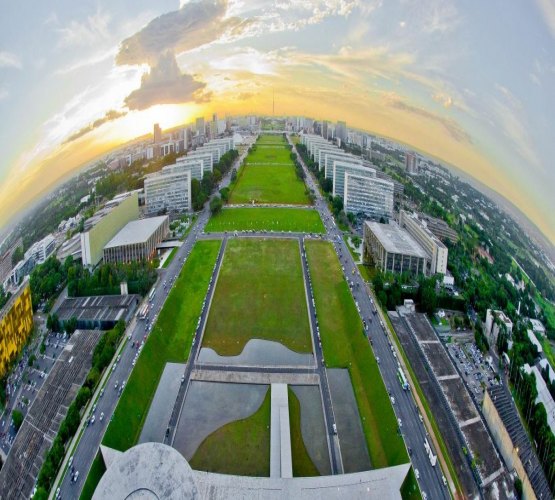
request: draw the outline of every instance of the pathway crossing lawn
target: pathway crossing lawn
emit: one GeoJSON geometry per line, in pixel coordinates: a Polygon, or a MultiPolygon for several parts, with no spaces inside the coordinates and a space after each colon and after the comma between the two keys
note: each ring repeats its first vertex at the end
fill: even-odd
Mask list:
{"type": "Polygon", "coordinates": [[[241,204],[254,202],[261,203],[302,204],[309,204],[305,183],[297,178],[293,165],[289,166],[263,165],[258,166],[252,165],[246,165],[239,171],[238,178],[231,193],[229,203],[234,204],[241,204]]]}
{"type": "Polygon", "coordinates": [[[251,339],[260,339],[279,342],[291,350],[301,353],[311,353],[312,349],[304,284],[301,265],[299,244],[297,240],[266,240],[254,239],[233,239],[228,241],[219,275],[204,334],[202,346],[212,348],[221,356],[230,356],[239,355],[247,342],[251,339]]]}
{"type": "Polygon", "coordinates": [[[310,209],[282,208],[273,208],[267,207],[256,208],[226,208],[210,219],[205,229],[206,232],[241,231],[245,230],[268,231],[285,231],[311,233],[324,233],[324,227],[317,210],[310,209]]]}
{"type": "Polygon", "coordinates": [[[225,425],[207,437],[201,444],[189,463],[193,469],[212,472],[245,476],[269,477],[270,469],[270,415],[271,407],[270,390],[269,388],[265,398],[259,409],[252,416],[225,425]]]}
{"type": "Polygon", "coordinates": [[[363,326],[347,284],[342,273],[339,261],[331,243],[322,241],[310,240],[305,243],[320,328],[326,366],[334,368],[348,368],[357,402],[373,468],[378,468],[402,464],[409,461],[402,439],[397,432],[397,422],[372,350],[366,337],[363,332],[363,326]]]}
{"type": "Polygon", "coordinates": [[[126,385],[103,440],[103,444],[121,451],[125,451],[137,443],[139,436],[166,362],[185,362],[188,358],[194,333],[211,276],[221,244],[220,240],[197,241],[183,267],[174,287],[171,291],[147,340],[126,385]]]}

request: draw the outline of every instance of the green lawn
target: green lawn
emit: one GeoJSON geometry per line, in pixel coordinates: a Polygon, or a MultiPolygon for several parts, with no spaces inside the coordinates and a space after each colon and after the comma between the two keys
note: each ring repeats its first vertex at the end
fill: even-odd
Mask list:
{"type": "Polygon", "coordinates": [[[166,268],[169,266],[173,259],[177,251],[177,248],[173,248],[170,253],[168,257],[165,261],[162,267],[165,268],[166,268]]]}
{"type": "Polygon", "coordinates": [[[284,146],[262,145],[257,145],[254,150],[247,157],[245,161],[247,165],[251,164],[266,163],[274,163],[285,164],[285,167],[289,165],[293,166],[293,163],[290,157],[291,151],[284,146]]]}
{"type": "Polygon", "coordinates": [[[166,362],[185,362],[189,355],[193,335],[206,293],[213,268],[221,245],[220,240],[198,241],[189,256],[166,302],[133,370],[103,439],[103,444],[121,451],[124,451],[136,444],[166,362]]]}
{"type": "Polygon", "coordinates": [[[233,188],[230,196],[229,203],[234,204],[241,204],[250,203],[254,200],[257,203],[301,204],[305,205],[309,203],[304,182],[297,178],[293,165],[289,166],[262,166],[246,165],[240,171],[236,182],[233,188]]]}
{"type": "Polygon", "coordinates": [[[287,143],[286,139],[284,138],[282,134],[264,134],[259,136],[257,140],[256,144],[263,144],[282,145],[286,145],[287,143]]]}
{"type": "Polygon", "coordinates": [[[270,391],[269,389],[262,404],[256,412],[248,418],[232,422],[223,426],[207,437],[201,444],[190,461],[191,468],[197,470],[245,476],[268,477],[270,472],[270,418],[271,404],[270,391]]]}
{"type": "Polygon", "coordinates": [[[373,468],[378,468],[406,463],[408,459],[402,438],[397,433],[397,422],[374,356],[367,339],[363,332],[363,327],[348,286],[342,275],[339,261],[331,243],[320,241],[307,241],[305,245],[310,269],[323,346],[324,356],[328,367],[348,368],[362,421],[363,428],[373,468]]]}
{"type": "Polygon", "coordinates": [[[422,497],[420,491],[413,468],[411,467],[408,474],[403,483],[401,489],[401,496],[403,500],[421,500],[422,497]]]}
{"type": "Polygon", "coordinates": [[[308,454],[302,435],[301,426],[301,406],[298,399],[292,390],[288,387],[289,409],[290,428],[291,440],[291,447],[293,471],[293,477],[301,477],[318,476],[321,475],[308,454]]]}
{"type": "Polygon", "coordinates": [[[325,229],[318,212],[316,210],[308,209],[257,207],[249,208],[227,208],[211,218],[205,228],[205,232],[215,232],[251,230],[264,231],[287,232],[324,233],[325,229]]]}
{"type": "Polygon", "coordinates": [[[255,338],[276,341],[297,352],[308,353],[312,352],[305,291],[301,265],[299,245],[297,240],[232,239],[227,244],[223,261],[203,338],[203,347],[213,348],[218,354],[227,356],[240,354],[248,340],[255,338]]]}
{"type": "Polygon", "coordinates": [[[104,462],[99,451],[97,455],[93,461],[90,469],[85,483],[83,489],[79,498],[81,500],[91,500],[95,490],[102,477],[106,470],[104,462]]]}

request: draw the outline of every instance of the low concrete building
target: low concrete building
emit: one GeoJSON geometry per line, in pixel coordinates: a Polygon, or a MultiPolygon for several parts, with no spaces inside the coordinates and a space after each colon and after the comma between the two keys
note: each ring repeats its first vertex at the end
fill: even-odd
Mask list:
{"type": "Polygon", "coordinates": [[[121,319],[127,323],[131,320],[141,300],[140,295],[116,295],[67,298],[63,300],[56,312],[61,323],[63,324],[73,318],[77,319],[77,328],[82,329],[96,329],[107,330],[113,328],[121,319]]]}
{"type": "Polygon", "coordinates": [[[123,453],[101,445],[101,453],[107,469],[100,481],[93,495],[93,500],[111,500],[115,498],[163,498],[167,500],[179,500],[186,499],[199,500],[240,498],[244,500],[258,500],[262,498],[282,499],[341,500],[346,498],[359,499],[401,499],[400,489],[410,468],[410,463],[362,472],[319,477],[273,478],[239,476],[198,471],[193,470],[185,458],[177,451],[169,446],[159,443],[150,442],[135,446],[123,453]]]}
{"type": "Polygon", "coordinates": [[[482,405],[483,414],[493,438],[509,470],[515,470],[523,485],[523,496],[525,500],[538,498],[543,499],[552,498],[552,494],[538,459],[532,447],[513,402],[505,387],[500,385],[491,388],[486,391],[482,405]]]}
{"type": "Polygon", "coordinates": [[[425,274],[428,267],[427,264],[428,257],[426,253],[410,235],[395,223],[387,224],[382,224],[375,222],[366,221],[364,225],[363,252],[363,257],[367,260],[372,260],[378,269],[384,272],[387,271],[398,273],[407,272],[414,274],[425,274]]]}
{"type": "Polygon", "coordinates": [[[553,434],[555,435],[555,402],[539,369],[535,366],[531,366],[527,364],[523,364],[524,370],[527,374],[532,373],[536,380],[536,388],[538,394],[535,401],[536,404],[540,403],[544,406],[547,416],[547,422],[553,434]]]}
{"type": "Polygon", "coordinates": [[[399,223],[401,227],[407,230],[410,234],[428,254],[428,262],[430,267],[429,274],[433,275],[437,273],[445,275],[447,271],[448,251],[447,247],[428,229],[426,221],[419,219],[416,213],[410,213],[401,209],[399,217],[399,223]]]}
{"type": "Polygon", "coordinates": [[[168,216],[160,216],[133,221],[128,223],[113,239],[108,242],[104,248],[104,262],[128,262],[152,259],[156,254],[158,244],[169,234],[169,220],[168,216]]]}

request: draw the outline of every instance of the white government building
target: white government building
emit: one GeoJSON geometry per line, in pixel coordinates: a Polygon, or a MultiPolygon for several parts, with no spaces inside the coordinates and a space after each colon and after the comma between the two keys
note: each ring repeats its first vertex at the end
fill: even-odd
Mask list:
{"type": "Polygon", "coordinates": [[[175,164],[166,166],[159,172],[145,177],[144,186],[146,213],[152,215],[166,210],[170,212],[183,212],[192,210],[191,183],[192,179],[202,180],[205,174],[213,171],[214,166],[218,163],[223,155],[234,148],[234,138],[215,139],[210,141],[184,156],[177,159],[175,164]]]}

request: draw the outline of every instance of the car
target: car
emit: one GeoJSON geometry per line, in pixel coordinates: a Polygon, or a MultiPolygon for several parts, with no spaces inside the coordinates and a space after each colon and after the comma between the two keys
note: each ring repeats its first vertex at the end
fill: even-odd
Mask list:
{"type": "Polygon", "coordinates": [[[402,425],[402,421],[401,418],[398,418],[398,423],[399,427],[402,427],[403,423],[402,425]]]}
{"type": "Polygon", "coordinates": [[[119,384],[119,383],[120,382],[116,381],[114,387],[114,389],[117,389],[119,384]]]}
{"type": "Polygon", "coordinates": [[[447,487],[447,481],[444,475],[442,475],[442,481],[445,487],[446,485],[447,487]]]}
{"type": "Polygon", "coordinates": [[[335,423],[333,423],[333,433],[336,434],[337,434],[337,427],[335,423]]]}
{"type": "Polygon", "coordinates": [[[99,421],[103,421],[104,416],[104,412],[101,412],[99,419],[99,421]]]}
{"type": "Polygon", "coordinates": [[[395,405],[395,399],[392,395],[390,398],[393,405],[395,405]]]}
{"type": "Polygon", "coordinates": [[[416,478],[419,479],[420,479],[420,474],[418,469],[416,469],[414,470],[416,478]]]}
{"type": "Polygon", "coordinates": [[[91,424],[93,424],[94,426],[95,421],[95,417],[94,414],[91,418],[91,424]]]}

